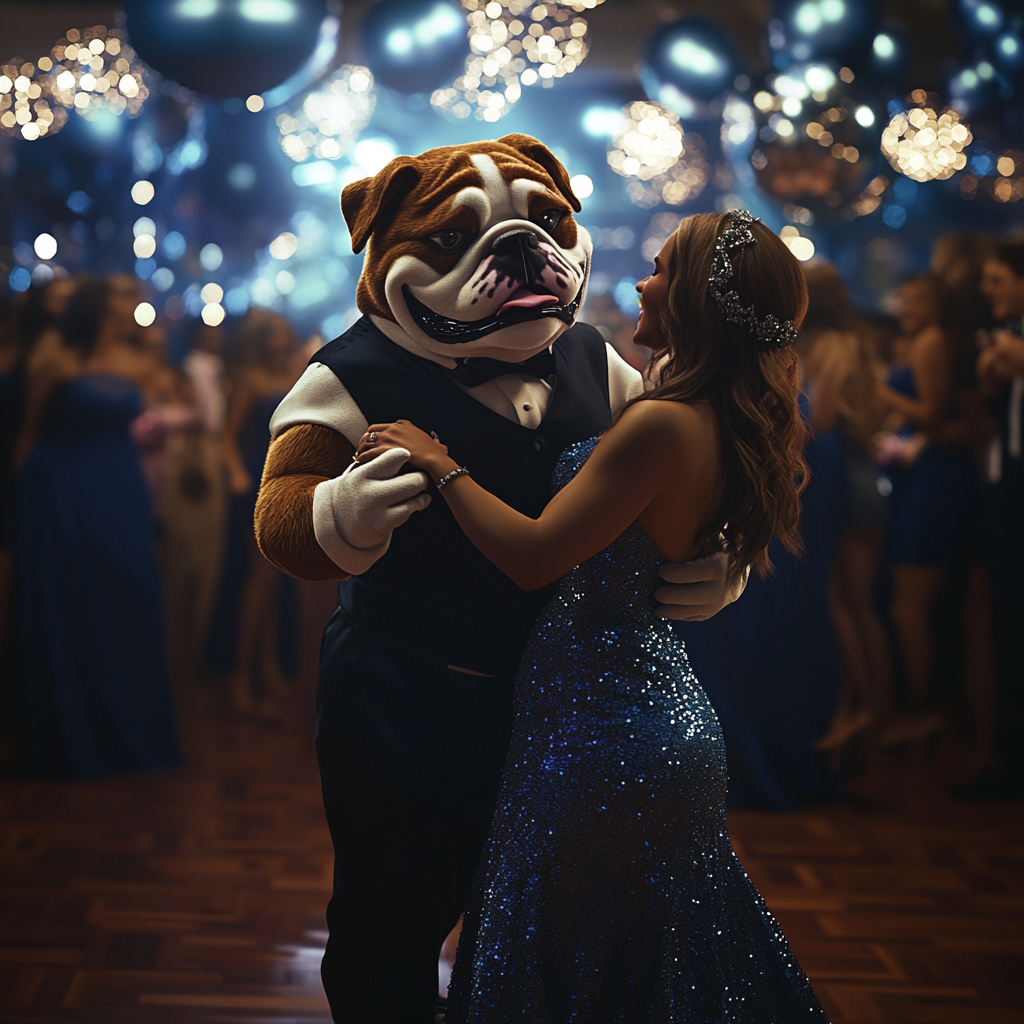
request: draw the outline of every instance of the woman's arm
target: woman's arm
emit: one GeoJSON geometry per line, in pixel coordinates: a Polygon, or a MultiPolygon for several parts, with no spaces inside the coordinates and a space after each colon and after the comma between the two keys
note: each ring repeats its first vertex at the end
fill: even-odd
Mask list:
{"type": "Polygon", "coordinates": [[[915,387],[919,398],[911,398],[896,391],[887,384],[882,384],[880,390],[884,400],[890,408],[901,414],[910,425],[927,430],[937,428],[941,423],[948,409],[951,395],[951,362],[945,337],[939,329],[933,327],[917,344],[911,360],[915,387]]]}
{"type": "Polygon", "coordinates": [[[225,465],[228,472],[229,488],[233,495],[242,495],[248,493],[254,486],[254,482],[245,466],[239,445],[239,436],[255,397],[253,382],[249,372],[243,370],[231,392],[222,439],[222,446],[225,465]]]}
{"type": "MultiPolygon", "coordinates": [[[[454,478],[441,491],[463,531],[481,552],[524,590],[533,590],[559,578],[569,570],[605,548],[636,520],[668,480],[686,473],[687,407],[674,402],[646,401],[630,407],[600,441],[590,459],[573,480],[552,499],[536,521],[516,511],[465,475],[454,478]]],[[[375,455],[393,446],[409,449],[412,464],[429,472],[436,482],[458,467],[456,462],[447,456],[445,448],[403,420],[396,424],[372,426],[378,445],[368,451],[375,455]]],[[[367,449],[361,445],[360,461],[365,461],[367,449]]]]}

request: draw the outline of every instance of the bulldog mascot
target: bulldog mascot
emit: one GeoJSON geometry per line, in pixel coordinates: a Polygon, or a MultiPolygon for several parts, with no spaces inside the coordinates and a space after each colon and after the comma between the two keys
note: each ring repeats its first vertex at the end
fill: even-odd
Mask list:
{"type": "MultiPolygon", "coordinates": [[[[463,910],[495,803],[512,724],[513,681],[528,635],[551,590],[521,591],[469,543],[423,473],[402,471],[408,455],[398,448],[361,467],[351,457],[369,423],[406,419],[437,434],[480,484],[526,515],[539,516],[548,499],[552,470],[567,445],[603,432],[624,404],[642,391],[641,378],[587,325],[574,323],[586,290],[593,246],[572,215],[581,208],[562,165],[544,145],[527,135],[508,135],[501,139],[395,158],[376,176],[347,185],[340,200],[355,252],[367,249],[356,298],[363,317],[345,334],[322,348],[273,416],[271,442],[256,510],[256,536],[264,556],[288,573],[307,580],[339,579],[339,607],[325,630],[320,661],[316,741],[326,813],[337,856],[322,977],[335,1020],[411,1024],[433,1020],[439,948],[463,910]]],[[[674,618],[705,618],[737,595],[727,590],[725,556],[665,568],[661,613],[674,618]]]]}

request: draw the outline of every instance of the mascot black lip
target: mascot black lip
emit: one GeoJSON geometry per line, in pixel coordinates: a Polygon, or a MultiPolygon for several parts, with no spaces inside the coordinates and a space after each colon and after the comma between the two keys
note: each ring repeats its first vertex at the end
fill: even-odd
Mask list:
{"type": "Polygon", "coordinates": [[[376,176],[346,186],[341,203],[355,251],[367,250],[356,299],[363,318],[320,351],[271,419],[272,438],[256,510],[256,538],[266,558],[300,579],[339,579],[339,607],[325,630],[320,659],[316,738],[326,814],[336,852],[335,885],[327,914],[330,935],[321,972],[335,1020],[415,1024],[433,1019],[439,946],[463,910],[493,810],[511,730],[513,681],[526,641],[550,591],[522,592],[469,544],[443,501],[431,502],[424,473],[402,471],[408,454],[398,448],[363,466],[352,463],[352,452],[369,423],[408,419],[440,437],[480,484],[525,515],[538,516],[550,497],[551,471],[567,446],[605,431],[625,403],[642,392],[642,380],[589,325],[574,322],[586,294],[593,246],[573,216],[580,208],[565,169],[544,144],[524,134],[396,158],[376,176]],[[457,373],[472,366],[471,382],[457,373]]]}
{"type": "Polygon", "coordinates": [[[574,321],[580,306],[580,292],[571,302],[563,304],[549,303],[504,314],[500,312],[474,321],[456,320],[433,311],[418,300],[407,286],[403,286],[403,297],[412,316],[423,331],[436,341],[451,344],[459,344],[475,341],[498,330],[515,324],[548,317],[554,317],[569,325],[574,321]]]}

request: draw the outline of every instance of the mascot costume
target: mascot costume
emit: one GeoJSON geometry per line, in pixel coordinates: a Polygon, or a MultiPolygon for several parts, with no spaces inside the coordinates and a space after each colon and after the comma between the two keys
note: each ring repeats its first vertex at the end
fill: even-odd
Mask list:
{"type": "MultiPolygon", "coordinates": [[[[550,475],[565,447],[605,431],[622,405],[642,391],[642,380],[590,326],[574,323],[586,290],[593,246],[572,215],[581,209],[564,168],[545,146],[527,135],[507,135],[503,139],[397,157],[375,176],[346,186],[341,203],[355,253],[367,248],[356,300],[363,317],[341,337],[323,347],[277,410],[256,512],[256,534],[263,555],[286,572],[307,580],[340,579],[338,609],[325,630],[320,662],[316,740],[326,814],[337,855],[322,976],[335,1020],[411,1024],[433,1020],[439,948],[462,912],[491,818],[511,731],[513,682],[528,635],[552,588],[523,593],[469,543],[423,473],[402,471],[408,454],[398,448],[363,466],[351,458],[368,423],[406,419],[438,435],[481,485],[524,514],[538,517],[550,495],[550,475]]],[[[672,618],[706,618],[738,595],[726,587],[726,558],[666,566],[662,613],[672,618]]]]}

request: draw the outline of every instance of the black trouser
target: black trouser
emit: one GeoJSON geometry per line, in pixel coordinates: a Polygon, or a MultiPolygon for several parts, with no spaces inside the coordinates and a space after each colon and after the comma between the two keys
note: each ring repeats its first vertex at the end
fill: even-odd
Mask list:
{"type": "Polygon", "coordinates": [[[992,584],[994,641],[998,679],[997,714],[996,724],[998,745],[1007,775],[1019,785],[1024,785],[1024,462],[1019,458],[1005,458],[1002,480],[989,489],[990,572],[992,584]]]}
{"type": "Polygon", "coordinates": [[[437,992],[437,963],[441,944],[462,913],[490,823],[511,731],[513,680],[476,677],[435,666],[378,643],[347,625],[337,611],[324,632],[318,689],[317,748],[325,810],[335,850],[334,893],[327,910],[329,937],[321,974],[335,1021],[347,1024],[419,1024],[432,1020],[437,992]]]}

